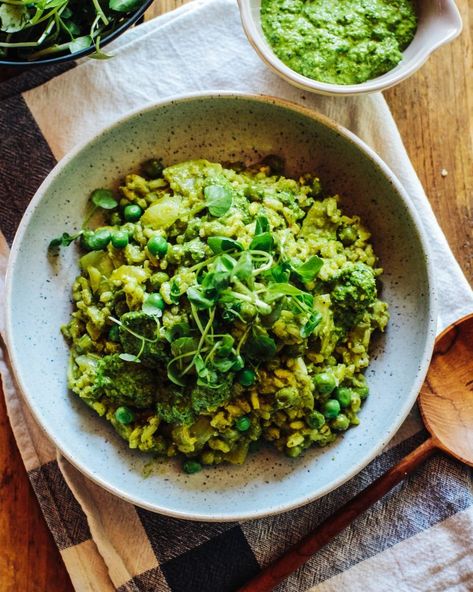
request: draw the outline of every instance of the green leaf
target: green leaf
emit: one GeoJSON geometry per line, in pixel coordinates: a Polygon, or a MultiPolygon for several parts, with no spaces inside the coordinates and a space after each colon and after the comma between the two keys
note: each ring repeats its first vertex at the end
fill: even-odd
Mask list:
{"type": "Polygon", "coordinates": [[[301,337],[305,338],[312,334],[316,327],[318,326],[322,319],[322,315],[319,311],[315,311],[311,316],[307,322],[301,329],[301,337]]]}
{"type": "Polygon", "coordinates": [[[137,363],[141,363],[140,362],[139,358],[135,355],[127,353],[121,353],[118,357],[124,361],[137,363]]]}
{"type": "Polygon", "coordinates": [[[237,262],[234,258],[227,254],[223,254],[214,261],[212,268],[217,272],[223,272],[227,271],[231,272],[234,268],[237,262]]]}
{"type": "Polygon", "coordinates": [[[186,386],[186,382],[182,377],[179,368],[175,359],[173,359],[168,363],[167,368],[167,375],[170,381],[177,385],[182,386],[186,386]]]}
{"type": "Polygon", "coordinates": [[[284,261],[273,267],[268,271],[268,274],[274,282],[281,283],[287,283],[290,277],[290,270],[291,268],[288,262],[284,261]]]}
{"type": "Polygon", "coordinates": [[[176,339],[171,345],[171,351],[175,357],[185,354],[193,354],[196,350],[198,346],[198,342],[197,338],[186,336],[176,339]]]}
{"type": "Polygon", "coordinates": [[[219,347],[217,351],[217,355],[218,357],[222,357],[228,355],[232,350],[234,343],[234,338],[229,334],[225,334],[219,342],[219,347]]]}
{"type": "Polygon", "coordinates": [[[214,360],[213,365],[219,372],[224,373],[229,372],[230,370],[234,371],[233,368],[235,364],[236,360],[236,356],[232,356],[227,358],[219,359],[214,360]]]}
{"type": "Polygon", "coordinates": [[[255,236],[251,242],[249,246],[249,250],[256,250],[270,252],[272,251],[274,245],[274,241],[272,236],[270,232],[267,231],[262,233],[255,236]]]}
{"type": "Polygon", "coordinates": [[[179,300],[181,296],[182,295],[179,287],[176,281],[173,281],[171,285],[170,294],[170,299],[174,304],[178,304],[179,300]]]}
{"type": "Polygon", "coordinates": [[[207,298],[198,287],[190,287],[187,291],[187,296],[190,302],[195,305],[195,307],[199,310],[209,309],[213,307],[215,303],[214,300],[207,298]]]}
{"type": "Polygon", "coordinates": [[[85,36],[78,37],[70,42],[68,46],[70,53],[74,53],[90,47],[93,43],[92,39],[89,35],[85,36]]]}
{"type": "Polygon", "coordinates": [[[109,8],[115,11],[120,12],[128,12],[136,10],[143,5],[143,0],[109,0],[109,8]]]}
{"type": "Polygon", "coordinates": [[[106,210],[110,210],[116,208],[118,204],[117,200],[113,196],[113,192],[108,189],[99,188],[94,190],[91,195],[91,200],[94,205],[98,207],[106,210]]]}
{"type": "Polygon", "coordinates": [[[216,236],[208,237],[207,244],[215,254],[219,254],[225,252],[238,251],[242,251],[243,249],[242,245],[238,242],[232,239],[225,237],[216,236]]]}
{"type": "Polygon", "coordinates": [[[22,4],[15,5],[2,3],[0,7],[0,17],[1,25],[0,30],[7,33],[15,33],[21,31],[29,21],[28,11],[26,5],[22,4]]]}
{"type": "Polygon", "coordinates": [[[311,256],[306,262],[301,265],[292,265],[293,270],[303,283],[307,283],[313,281],[320,271],[323,265],[323,259],[317,256],[311,256]]]}
{"type": "Polygon", "coordinates": [[[266,216],[258,216],[256,220],[255,231],[255,235],[259,235],[270,231],[270,227],[269,222],[266,216]]]}
{"type": "Polygon", "coordinates": [[[71,235],[66,232],[59,237],[55,238],[51,240],[48,246],[48,250],[55,250],[61,247],[61,246],[66,247],[68,246],[80,236],[82,235],[82,231],[74,235],[71,235]]]}
{"type": "Polygon", "coordinates": [[[240,257],[233,271],[234,275],[241,281],[247,281],[252,279],[253,269],[253,264],[251,256],[246,250],[240,257]]]}
{"type": "Polygon", "coordinates": [[[159,307],[152,303],[152,298],[151,300],[149,297],[144,300],[142,307],[142,311],[146,314],[155,317],[161,317],[163,313],[163,312],[159,307]]]}
{"type": "Polygon", "coordinates": [[[312,311],[314,299],[312,295],[306,292],[302,292],[302,293],[296,296],[295,299],[300,302],[302,303],[312,311]]]}
{"type": "Polygon", "coordinates": [[[228,287],[230,280],[230,272],[226,271],[213,271],[206,274],[201,284],[202,291],[205,297],[213,300],[214,301],[223,290],[228,287]]]}
{"type": "Polygon", "coordinates": [[[231,190],[225,187],[218,185],[210,185],[204,188],[204,193],[206,204],[211,215],[217,217],[223,216],[228,212],[232,205],[233,199],[231,190]]]}
{"type": "Polygon", "coordinates": [[[247,356],[255,361],[267,361],[271,359],[275,356],[277,349],[275,341],[266,334],[252,334],[245,344],[244,350],[247,356]]]}
{"type": "Polygon", "coordinates": [[[265,300],[269,302],[273,301],[283,296],[299,296],[307,294],[298,288],[288,283],[275,283],[269,285],[266,291],[265,296],[265,300]]]}

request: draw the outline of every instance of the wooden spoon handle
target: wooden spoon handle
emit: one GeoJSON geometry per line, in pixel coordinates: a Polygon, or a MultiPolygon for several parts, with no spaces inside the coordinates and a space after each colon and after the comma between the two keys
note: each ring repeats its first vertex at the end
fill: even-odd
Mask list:
{"type": "Polygon", "coordinates": [[[244,586],[240,588],[237,592],[267,592],[272,590],[288,576],[306,562],[313,554],[324,546],[335,536],[343,530],[355,519],[425,461],[437,448],[437,443],[432,437],[422,444],[361,492],[334,513],[303,539],[292,547],[282,556],[264,569],[244,586]]]}

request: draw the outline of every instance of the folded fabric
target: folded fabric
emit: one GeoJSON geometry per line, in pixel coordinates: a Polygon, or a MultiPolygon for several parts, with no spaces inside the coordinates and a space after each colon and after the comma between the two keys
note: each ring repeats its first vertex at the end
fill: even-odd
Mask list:
{"type": "MultiPolygon", "coordinates": [[[[198,0],[128,32],[106,49],[114,55],[107,61],[85,60],[46,82],[29,73],[0,87],[0,177],[0,228],[10,242],[26,205],[44,176],[68,150],[87,139],[123,114],[176,95],[197,91],[231,90],[280,96],[322,112],[360,136],[386,161],[404,185],[420,215],[431,243],[440,301],[439,330],[457,318],[473,310],[473,294],[447,244],[401,142],[397,128],[381,94],[344,98],[319,97],[288,86],[262,64],[242,32],[235,0],[198,0]]],[[[32,483],[77,591],[130,591],[221,592],[234,590],[408,452],[427,437],[414,410],[387,449],[360,474],[334,492],[302,508],[277,516],[238,524],[185,522],[151,513],[120,500],[89,481],[58,454],[31,417],[11,374],[5,349],[0,364],[10,421],[32,483]]],[[[389,591],[467,591],[473,578],[473,498],[469,468],[440,455],[382,500],[281,585],[278,591],[389,591]]],[[[0,310],[8,248],[0,239],[0,310]]]]}

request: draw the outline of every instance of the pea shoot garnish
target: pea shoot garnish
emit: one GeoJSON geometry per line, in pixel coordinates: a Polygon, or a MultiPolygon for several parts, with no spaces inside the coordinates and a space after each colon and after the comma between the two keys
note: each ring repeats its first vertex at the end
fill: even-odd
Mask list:
{"type": "MultiPolygon", "coordinates": [[[[124,248],[128,242],[128,235],[126,238],[122,232],[112,235],[109,229],[99,229],[95,232],[84,229],[73,235],[65,232],[59,237],[52,239],[48,246],[48,250],[53,254],[57,254],[60,248],[69,246],[73,242],[80,238],[84,248],[90,251],[104,249],[110,241],[118,248],[124,248]]],[[[94,190],[91,194],[89,200],[89,209],[84,222],[84,227],[98,210],[112,210],[118,207],[118,201],[114,198],[112,190],[100,188],[94,190]]]]}
{"type": "Polygon", "coordinates": [[[222,462],[241,464],[256,445],[267,440],[292,459],[314,444],[324,446],[358,421],[357,413],[369,391],[361,371],[367,361],[366,343],[373,328],[383,328],[387,319],[386,304],[376,298],[376,269],[364,262],[373,257],[357,218],[349,218],[337,208],[338,196],[323,198],[312,174],[290,180],[276,172],[280,164],[276,158],[239,172],[201,159],[164,167],[160,159],[147,160],[136,172],[127,173],[116,192],[100,187],[90,194],[86,223],[76,234],[64,233],[52,241],[51,251],[78,241],[82,254],[73,291],[74,312],[62,332],[71,343],[71,365],[68,377],[72,390],[109,422],[131,447],[167,458],[181,454],[187,457],[181,468],[189,474],[222,462]],[[347,247],[349,230],[358,238],[347,247]]]}

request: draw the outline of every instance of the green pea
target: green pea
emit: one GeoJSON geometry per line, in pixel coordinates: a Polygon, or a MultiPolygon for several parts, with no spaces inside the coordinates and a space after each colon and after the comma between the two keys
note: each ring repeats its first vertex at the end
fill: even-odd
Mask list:
{"type": "Polygon", "coordinates": [[[105,248],[109,243],[111,239],[111,231],[105,228],[97,230],[94,234],[93,241],[94,246],[95,246],[94,250],[101,250],[105,248]]]}
{"type": "Polygon", "coordinates": [[[302,447],[300,446],[296,446],[294,447],[285,449],[286,455],[291,458],[295,458],[299,456],[302,452],[302,447]]]}
{"type": "Polygon", "coordinates": [[[276,396],[277,406],[279,409],[283,409],[291,407],[298,398],[299,396],[298,390],[294,387],[285,387],[276,392],[276,396]]]}
{"type": "Polygon", "coordinates": [[[329,399],[324,403],[323,408],[323,414],[327,419],[331,419],[335,418],[339,414],[341,409],[339,401],[335,399],[329,399]]]}
{"type": "Polygon", "coordinates": [[[94,237],[95,233],[93,231],[87,230],[83,232],[83,233],[80,240],[81,242],[81,246],[86,249],[86,250],[91,251],[95,250],[94,237]]]}
{"type": "Polygon", "coordinates": [[[119,342],[120,332],[119,333],[119,328],[117,325],[113,325],[110,329],[108,335],[109,340],[115,342],[119,342]]]}
{"type": "Polygon", "coordinates": [[[325,419],[323,415],[319,412],[318,411],[314,411],[306,418],[306,422],[309,426],[310,428],[314,429],[318,429],[324,425],[325,423],[325,419]]]}
{"type": "Polygon", "coordinates": [[[146,303],[160,310],[164,310],[165,307],[165,303],[162,297],[159,293],[152,293],[148,295],[146,299],[146,303]]]}
{"type": "Polygon", "coordinates": [[[241,371],[238,375],[238,381],[242,386],[246,386],[247,387],[253,385],[256,379],[256,374],[252,369],[248,368],[246,368],[241,371]]]}
{"type": "Polygon", "coordinates": [[[355,227],[351,226],[347,226],[339,229],[338,234],[338,239],[342,242],[344,246],[348,246],[352,244],[356,241],[358,237],[358,233],[355,227]]]}
{"type": "Polygon", "coordinates": [[[362,400],[366,399],[369,394],[369,389],[367,386],[363,386],[355,389],[356,392],[359,396],[361,400],[362,400]]]}
{"type": "Polygon", "coordinates": [[[111,239],[112,246],[119,249],[125,248],[128,245],[129,241],[128,233],[124,231],[116,231],[112,234],[111,239]]]}
{"type": "Polygon", "coordinates": [[[336,385],[336,380],[332,373],[327,372],[323,372],[318,374],[314,378],[314,382],[315,386],[320,394],[329,394],[335,389],[336,385]]]}
{"type": "Polygon", "coordinates": [[[164,165],[160,159],[149,159],[142,164],[141,169],[144,175],[149,178],[152,179],[160,178],[164,169],[164,165]]]}
{"type": "Polygon", "coordinates": [[[136,204],[128,204],[124,209],[124,217],[127,222],[134,222],[138,221],[141,217],[142,213],[142,211],[141,207],[136,204]]]}
{"type": "Polygon", "coordinates": [[[115,413],[115,417],[118,422],[122,424],[126,425],[130,423],[135,420],[135,415],[132,410],[131,411],[128,407],[122,406],[116,409],[115,413]]]}
{"type": "Polygon", "coordinates": [[[150,238],[147,245],[149,252],[153,255],[161,257],[165,256],[168,250],[168,243],[164,237],[156,235],[150,238]]]}
{"type": "Polygon", "coordinates": [[[347,407],[350,405],[352,398],[352,392],[350,388],[346,387],[338,387],[335,391],[335,396],[339,402],[342,408],[343,407],[347,407]]]}
{"type": "Polygon", "coordinates": [[[183,464],[183,469],[185,473],[190,474],[194,474],[202,470],[202,465],[198,461],[192,460],[186,460],[183,464]]]}
{"type": "Polygon", "coordinates": [[[236,429],[240,432],[245,432],[249,429],[251,425],[251,421],[250,420],[247,416],[242,416],[244,417],[240,417],[235,420],[235,425],[236,429]]]}
{"type": "Polygon", "coordinates": [[[104,249],[107,246],[111,239],[111,234],[109,230],[105,228],[94,231],[85,231],[81,238],[81,243],[83,247],[90,251],[96,251],[104,249]]]}
{"type": "Polygon", "coordinates": [[[343,431],[347,430],[350,424],[350,421],[348,417],[344,414],[340,413],[330,424],[332,428],[338,431],[343,431]]]}

